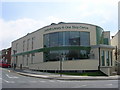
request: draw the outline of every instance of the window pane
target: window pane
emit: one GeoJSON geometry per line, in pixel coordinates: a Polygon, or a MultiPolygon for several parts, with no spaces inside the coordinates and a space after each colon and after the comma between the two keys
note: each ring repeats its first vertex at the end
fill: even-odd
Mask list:
{"type": "Polygon", "coordinates": [[[70,45],[80,45],[80,33],[76,31],[77,32],[72,31],[71,33],[70,31],[70,37],[69,41],[70,45]]]}
{"type": "Polygon", "coordinates": [[[45,34],[44,37],[44,47],[49,47],[49,34],[45,34]]]}
{"type": "Polygon", "coordinates": [[[59,46],[63,46],[63,32],[59,32],[59,46]]]}
{"type": "Polygon", "coordinates": [[[50,54],[49,61],[58,61],[59,59],[59,52],[57,51],[50,51],[50,54]]]}
{"type": "Polygon", "coordinates": [[[80,32],[80,45],[85,46],[89,46],[90,44],[90,33],[88,32],[80,32]]]}
{"type": "Polygon", "coordinates": [[[70,32],[65,32],[65,45],[68,45],[69,47],[69,38],[70,32]]]}
{"type": "Polygon", "coordinates": [[[50,42],[50,47],[58,46],[58,33],[53,33],[49,34],[50,36],[49,35],[50,39],[50,41],[49,44],[50,42]]]}

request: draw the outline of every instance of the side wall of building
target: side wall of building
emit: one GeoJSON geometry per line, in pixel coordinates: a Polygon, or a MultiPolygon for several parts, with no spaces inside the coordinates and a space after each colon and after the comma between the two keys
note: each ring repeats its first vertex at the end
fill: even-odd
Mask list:
{"type": "Polygon", "coordinates": [[[43,62],[43,54],[41,53],[30,53],[24,54],[27,52],[35,50],[43,47],[43,35],[42,31],[43,32],[42,30],[38,30],[38,31],[28,34],[25,36],[13,42],[12,43],[12,51],[11,49],[12,54],[11,55],[22,53],[21,55],[14,56],[13,55],[11,64],[16,63],[18,67],[22,64],[22,66],[27,67],[28,67],[30,63],[34,63],[43,62]]]}

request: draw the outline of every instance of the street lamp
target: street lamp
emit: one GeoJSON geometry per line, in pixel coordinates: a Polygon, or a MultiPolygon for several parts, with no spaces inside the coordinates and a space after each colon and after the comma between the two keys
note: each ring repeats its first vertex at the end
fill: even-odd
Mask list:
{"type": "Polygon", "coordinates": [[[63,54],[63,52],[60,56],[60,77],[62,77],[62,68],[63,66],[62,61],[64,61],[66,54],[63,54]]]}

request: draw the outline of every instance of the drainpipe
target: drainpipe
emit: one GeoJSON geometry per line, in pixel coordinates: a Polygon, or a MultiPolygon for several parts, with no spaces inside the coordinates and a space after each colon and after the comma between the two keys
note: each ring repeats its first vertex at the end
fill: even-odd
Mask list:
{"type": "Polygon", "coordinates": [[[115,53],[116,59],[117,61],[117,53],[118,55],[117,50],[117,45],[116,48],[115,53]]]}
{"type": "Polygon", "coordinates": [[[100,70],[100,63],[101,65],[100,58],[100,46],[99,48],[99,52],[98,50],[99,54],[99,63],[98,70],[100,70]]]}

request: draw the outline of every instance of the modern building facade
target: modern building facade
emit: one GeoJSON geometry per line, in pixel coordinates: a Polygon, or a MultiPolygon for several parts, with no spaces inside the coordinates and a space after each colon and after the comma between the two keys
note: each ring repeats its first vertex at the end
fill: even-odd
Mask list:
{"type": "Polygon", "coordinates": [[[114,58],[116,65],[115,63],[116,67],[116,71],[120,74],[120,29],[117,34],[114,36],[113,35],[111,41],[111,45],[112,45],[116,47],[113,52],[114,54],[113,53],[114,58]]]}
{"type": "Polygon", "coordinates": [[[58,71],[61,69],[60,64],[61,60],[62,62],[62,70],[65,71],[81,71],[79,72],[86,71],[101,71],[106,74],[108,75],[112,75],[112,73],[114,70],[114,63],[112,55],[113,54],[112,50],[116,47],[110,46],[110,33],[109,31],[105,31],[100,27],[95,25],[83,23],[67,23],[61,22],[57,24],[53,23],[51,25],[47,26],[44,27],[34,32],[30,33],[29,32],[26,36],[19,38],[19,39],[12,42],[12,64],[16,64],[18,68],[20,66],[35,70],[44,70],[51,71],[49,70],[58,71]]]}

